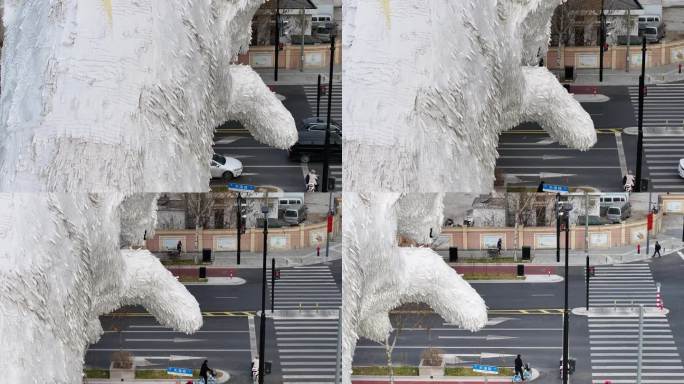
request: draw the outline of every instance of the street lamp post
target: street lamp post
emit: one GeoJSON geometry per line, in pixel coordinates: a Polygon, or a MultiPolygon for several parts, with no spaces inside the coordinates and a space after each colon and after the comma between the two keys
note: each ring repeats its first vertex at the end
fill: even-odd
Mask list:
{"type": "Polygon", "coordinates": [[[241,199],[241,195],[242,194],[238,193],[236,201],[236,207],[237,229],[236,241],[237,243],[237,265],[240,265],[241,253],[241,245],[242,223],[242,218],[241,199]]]}
{"type": "Polygon", "coordinates": [[[278,75],[279,53],[279,48],[280,40],[279,42],[280,27],[279,22],[280,18],[279,7],[279,0],[276,0],[276,4],[275,27],[275,45],[274,68],[274,81],[277,82],[278,80],[278,75]]]}
{"type": "Polygon", "coordinates": [[[639,87],[638,110],[638,130],[637,153],[636,185],[636,192],[641,192],[642,186],[642,167],[643,145],[643,115],[645,91],[645,77],[646,45],[646,39],[645,35],[642,39],[642,51],[641,74],[639,78],[639,87]]]}
{"type": "Polygon", "coordinates": [[[586,267],[586,288],[585,292],[586,298],[586,310],[589,311],[589,293],[590,271],[589,248],[589,238],[588,233],[589,229],[588,224],[588,211],[589,199],[588,192],[585,191],[585,229],[584,227],[585,235],[584,239],[585,241],[586,267]]]}
{"type": "Polygon", "coordinates": [[[556,250],[556,261],[560,263],[560,218],[559,214],[560,198],[560,193],[557,193],[556,196],[555,212],[556,216],[556,245],[557,243],[556,250]]]}
{"type": "Polygon", "coordinates": [[[601,3],[600,26],[600,35],[599,39],[600,47],[600,62],[599,81],[602,82],[603,80],[604,58],[604,47],[606,43],[605,38],[605,17],[604,0],[602,0],[601,3]]]}
{"type": "Polygon", "coordinates": [[[565,254],[564,283],[564,301],[563,324],[563,361],[562,370],[563,384],[568,384],[568,365],[569,343],[569,320],[568,299],[569,285],[568,287],[569,253],[569,236],[570,228],[569,213],[572,209],[572,206],[568,203],[561,205],[558,209],[562,217],[565,228],[565,254]]]}
{"type": "Polygon", "coordinates": [[[328,192],[329,164],[330,131],[332,99],[333,79],[335,48],[335,28],[332,28],[331,33],[330,60],[329,73],[328,95],[327,118],[325,136],[325,140],[323,158],[323,173],[322,180],[323,184],[322,188],[322,192],[328,192]]]}
{"type": "Polygon", "coordinates": [[[262,212],[264,215],[263,240],[263,254],[262,277],[262,299],[261,312],[260,329],[259,352],[259,368],[258,377],[259,375],[258,384],[264,384],[265,351],[265,330],[266,326],[265,322],[266,312],[266,278],[267,256],[267,246],[268,224],[268,214],[269,210],[267,204],[262,207],[262,212]]]}

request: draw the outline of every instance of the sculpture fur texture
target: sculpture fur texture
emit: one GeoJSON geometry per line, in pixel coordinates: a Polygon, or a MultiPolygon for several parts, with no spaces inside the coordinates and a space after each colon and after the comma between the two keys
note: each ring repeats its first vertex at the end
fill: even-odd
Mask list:
{"type": "Polygon", "coordinates": [[[361,194],[349,192],[344,197],[343,215],[345,219],[343,226],[343,286],[342,351],[343,383],[351,383],[353,353],[359,337],[365,337],[378,342],[383,342],[392,330],[388,312],[404,303],[420,302],[428,304],[447,321],[473,331],[482,328],[487,323],[487,313],[485,303],[475,290],[444,262],[441,256],[426,246],[438,237],[443,220],[443,194],[406,194],[378,193],[361,194]],[[416,244],[412,247],[398,247],[399,236],[416,244]]]}
{"type": "Polygon", "coordinates": [[[251,17],[265,0],[116,0],[112,1],[44,0],[4,0],[5,35],[2,62],[2,92],[0,107],[0,191],[99,192],[203,192],[208,190],[214,128],[229,120],[240,120],[257,140],[278,148],[288,148],[297,141],[296,127],[291,115],[251,68],[232,64],[238,53],[249,46],[251,17]]]}
{"type": "Polygon", "coordinates": [[[139,248],[145,230],[152,236],[156,220],[156,196],[150,194],[125,197],[115,194],[97,195],[73,194],[0,194],[0,286],[0,333],[3,341],[0,345],[0,369],[6,383],[65,384],[80,383],[85,352],[89,344],[97,341],[103,332],[98,316],[109,313],[124,305],[142,304],[162,324],[187,333],[193,332],[202,326],[202,318],[197,301],[149,251],[139,248]]]}
{"type": "Polygon", "coordinates": [[[82,362],[88,345],[96,341],[102,332],[98,317],[126,304],[143,304],[162,324],[184,332],[193,332],[203,325],[198,303],[149,251],[130,247],[141,244],[145,230],[152,237],[156,208],[156,195],[138,192],[207,192],[214,128],[231,119],[240,120],[258,141],[280,148],[288,148],[298,139],[293,117],[251,68],[230,63],[249,44],[251,17],[265,0],[124,0],[102,1],[55,0],[4,0],[4,44],[2,53],[0,111],[0,192],[41,192],[0,195],[0,367],[5,382],[81,383],[82,362]]]}
{"type": "Polygon", "coordinates": [[[346,191],[425,192],[458,192],[489,193],[493,184],[499,134],[523,122],[537,122],[559,143],[583,150],[590,148],[597,141],[592,119],[546,68],[538,67],[539,59],[546,53],[552,14],[562,0],[433,0],[426,2],[411,0],[381,0],[374,1],[346,0],[344,4],[343,46],[345,61],[343,77],[345,134],[343,146],[344,182],[346,191]]]}

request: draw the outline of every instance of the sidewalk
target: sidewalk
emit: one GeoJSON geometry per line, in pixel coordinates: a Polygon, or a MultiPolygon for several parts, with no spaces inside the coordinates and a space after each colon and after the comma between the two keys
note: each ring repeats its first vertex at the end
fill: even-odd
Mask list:
{"type": "MultiPolygon", "coordinates": [[[[629,72],[621,70],[604,69],[604,77],[603,82],[599,82],[599,69],[576,69],[575,80],[572,84],[579,85],[594,85],[615,86],[624,85],[637,86],[639,82],[639,77],[641,73],[641,65],[632,65],[629,72]]],[[[665,66],[646,68],[646,85],[651,84],[667,82],[684,81],[684,69],[682,74],[678,74],[678,64],[671,64],[665,66]]]]}
{"type": "MultiPolygon", "coordinates": [[[[597,265],[634,262],[647,259],[651,256],[646,254],[646,247],[644,242],[641,248],[641,253],[637,254],[636,246],[626,246],[610,248],[594,249],[589,248],[590,265],[597,265]]],[[[561,263],[556,262],[556,249],[531,250],[532,260],[525,265],[554,266],[560,266],[564,261],[565,250],[561,247],[561,263]]],[[[651,255],[654,250],[655,240],[659,241],[662,247],[661,254],[671,253],[684,248],[684,243],[680,239],[662,234],[651,238],[650,243],[650,249],[651,255]]],[[[569,265],[574,266],[584,266],[586,263],[586,253],[582,250],[569,250],[570,257],[569,265]]],[[[476,258],[486,256],[487,250],[464,250],[458,249],[459,262],[465,259],[476,258]]],[[[502,257],[514,257],[514,251],[512,250],[502,250],[502,257]]],[[[448,250],[439,250],[438,253],[448,262],[449,254],[448,250]]],[[[521,261],[522,252],[518,250],[517,255],[518,261],[521,261]]],[[[493,266],[497,264],[483,264],[476,264],[477,265],[489,265],[493,266]]],[[[460,265],[469,265],[472,263],[461,263],[460,265]]]]}
{"type": "MultiPolygon", "coordinates": [[[[317,79],[319,74],[326,78],[329,76],[329,67],[324,68],[312,69],[305,69],[302,73],[298,70],[284,69],[279,69],[278,74],[278,81],[274,82],[274,68],[256,68],[254,69],[261,77],[264,82],[268,85],[304,85],[317,84],[317,79]]],[[[335,65],[333,69],[333,82],[341,82],[342,76],[342,65],[335,65]]]]}
{"type": "MultiPolygon", "coordinates": [[[[316,264],[328,261],[337,260],[341,258],[341,242],[330,242],[329,257],[325,258],[325,244],[320,247],[320,256],[317,256],[317,252],[316,248],[308,248],[285,251],[269,251],[267,255],[267,264],[270,268],[271,263],[271,259],[276,259],[276,267],[289,267],[316,264]]],[[[236,250],[226,252],[213,252],[213,263],[198,265],[167,265],[167,269],[173,270],[184,269],[191,269],[196,270],[199,266],[207,267],[207,269],[220,269],[261,268],[263,261],[263,252],[255,252],[241,251],[241,261],[238,266],[237,261],[236,250]]],[[[183,253],[183,258],[190,258],[194,257],[200,261],[202,256],[200,252],[193,252],[191,253],[183,253]]],[[[166,259],[166,252],[158,252],[154,254],[162,259],[166,259]]]]}

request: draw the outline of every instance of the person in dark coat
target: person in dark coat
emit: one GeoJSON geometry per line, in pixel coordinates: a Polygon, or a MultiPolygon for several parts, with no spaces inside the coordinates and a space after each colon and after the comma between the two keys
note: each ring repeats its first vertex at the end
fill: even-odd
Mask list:
{"type": "Polygon", "coordinates": [[[520,376],[521,380],[524,381],[523,364],[520,353],[518,354],[515,360],[515,374],[520,376]]]}
{"type": "Polygon", "coordinates": [[[498,256],[501,256],[502,246],[502,240],[503,239],[499,238],[497,244],[497,248],[498,256]]]}
{"type": "Polygon", "coordinates": [[[182,242],[179,240],[177,244],[177,251],[178,257],[180,257],[182,250],[182,242]]]}
{"type": "Polygon", "coordinates": [[[658,257],[661,257],[660,250],[661,250],[661,246],[657,240],[655,244],[655,249],[654,253],[652,257],[656,257],[655,256],[657,253],[658,257]]]}
{"type": "Polygon", "coordinates": [[[211,373],[213,377],[215,374],[213,370],[208,367],[208,361],[206,360],[205,359],[200,369],[200,374],[199,376],[204,379],[204,383],[207,384],[208,382],[208,373],[211,373]]]}

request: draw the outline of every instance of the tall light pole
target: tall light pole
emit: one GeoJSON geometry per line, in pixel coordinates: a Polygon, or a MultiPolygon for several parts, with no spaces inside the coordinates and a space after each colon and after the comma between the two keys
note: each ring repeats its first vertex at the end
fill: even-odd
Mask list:
{"type": "Polygon", "coordinates": [[[240,265],[241,257],[241,246],[242,224],[242,218],[241,199],[241,195],[238,191],[236,202],[237,233],[236,237],[237,247],[237,265],[240,265]]]}
{"type": "Polygon", "coordinates": [[[645,91],[645,77],[646,45],[646,39],[645,35],[642,39],[642,51],[641,74],[639,78],[639,88],[638,111],[638,130],[637,153],[636,182],[636,192],[641,192],[642,188],[642,167],[643,145],[643,115],[645,91]]]}
{"type": "Polygon", "coordinates": [[[559,213],[560,201],[560,193],[557,193],[556,196],[555,212],[556,216],[556,245],[557,243],[556,250],[556,261],[560,263],[560,217],[559,213]]]}
{"type": "Polygon", "coordinates": [[[323,159],[322,192],[328,192],[329,166],[329,158],[330,136],[331,112],[333,82],[333,74],[334,68],[336,27],[331,29],[330,63],[329,72],[328,99],[327,114],[323,159]]]}
{"type": "Polygon", "coordinates": [[[568,284],[569,256],[569,234],[570,228],[569,213],[572,209],[572,205],[568,203],[563,203],[558,209],[564,222],[565,230],[565,249],[564,288],[564,301],[563,324],[563,361],[562,370],[563,384],[568,384],[568,365],[569,343],[569,321],[568,298],[568,293],[569,289],[568,284]]]}
{"type": "Polygon", "coordinates": [[[267,256],[267,246],[268,224],[268,211],[269,213],[268,205],[261,206],[264,216],[263,239],[263,254],[262,277],[262,299],[261,312],[260,329],[259,352],[259,370],[258,377],[259,375],[258,384],[264,384],[265,351],[265,331],[266,325],[265,321],[266,315],[266,278],[267,256]]]}
{"type": "Polygon", "coordinates": [[[279,47],[280,43],[279,39],[280,29],[279,20],[280,22],[279,4],[279,0],[276,0],[276,4],[275,27],[275,45],[274,68],[274,81],[277,82],[278,80],[278,75],[279,53],[279,47]]]}
{"type": "Polygon", "coordinates": [[[600,62],[599,81],[602,82],[603,80],[604,56],[604,47],[606,43],[605,38],[605,17],[604,4],[604,0],[601,0],[600,28],[600,35],[599,39],[600,49],[600,62]]]}
{"type": "Polygon", "coordinates": [[[589,293],[590,271],[589,248],[589,225],[588,220],[589,196],[587,191],[585,191],[585,243],[586,265],[586,288],[585,292],[586,296],[586,310],[589,311],[589,293]]]}

